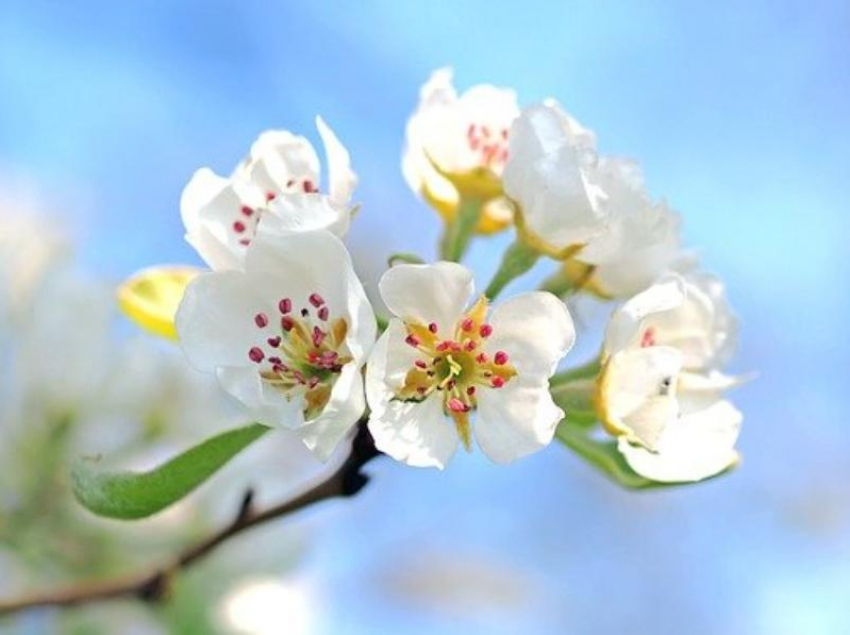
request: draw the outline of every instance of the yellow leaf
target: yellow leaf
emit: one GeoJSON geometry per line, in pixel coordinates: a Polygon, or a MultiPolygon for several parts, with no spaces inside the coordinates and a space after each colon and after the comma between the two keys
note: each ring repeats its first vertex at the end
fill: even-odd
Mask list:
{"type": "Polygon", "coordinates": [[[174,318],[188,283],[204,270],[194,267],[178,265],[147,268],[138,272],[121,284],[117,294],[119,306],[128,317],[145,331],[173,340],[177,339],[174,318]]]}

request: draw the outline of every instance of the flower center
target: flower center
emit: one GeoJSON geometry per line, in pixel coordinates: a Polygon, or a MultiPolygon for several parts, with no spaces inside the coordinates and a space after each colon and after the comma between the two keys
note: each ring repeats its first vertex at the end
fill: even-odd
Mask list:
{"type": "MultiPolygon", "coordinates": [[[[238,243],[245,247],[249,246],[256,233],[257,227],[263,213],[267,211],[266,206],[253,207],[246,205],[241,205],[235,218],[232,223],[230,228],[237,238],[238,243]]],[[[291,179],[287,182],[285,188],[279,193],[295,193],[300,191],[309,194],[320,192],[315,181],[308,177],[300,179],[291,179]]],[[[265,198],[267,204],[274,200],[279,194],[273,191],[266,191],[265,198]]]]}
{"type": "Polygon", "coordinates": [[[498,130],[492,130],[489,126],[471,123],[467,130],[467,143],[470,149],[479,156],[479,161],[483,167],[487,167],[495,171],[500,171],[504,166],[508,157],[508,128],[502,128],[498,130]]]}
{"type": "Polygon", "coordinates": [[[486,340],[493,334],[493,327],[485,321],[487,310],[487,300],[483,295],[474,306],[459,320],[452,333],[440,334],[436,322],[425,325],[414,323],[405,323],[407,331],[406,343],[416,349],[420,354],[407,374],[404,384],[397,394],[397,398],[406,401],[423,401],[435,392],[442,394],[445,413],[453,419],[459,434],[467,449],[471,446],[469,415],[477,406],[477,395],[479,390],[499,389],[517,375],[517,371],[509,362],[509,353],[500,350],[491,354],[486,351],[486,340]]]}
{"type": "Polygon", "coordinates": [[[303,307],[296,311],[291,298],[282,298],[278,304],[279,317],[274,322],[266,313],[257,312],[252,319],[263,339],[247,351],[250,360],[259,366],[262,379],[269,385],[283,392],[289,400],[303,395],[305,400],[305,417],[309,420],[320,414],[330,398],[331,390],[343,367],[350,361],[345,343],[348,326],[344,318],[332,318],[325,300],[317,293],[312,293],[303,307]]]}

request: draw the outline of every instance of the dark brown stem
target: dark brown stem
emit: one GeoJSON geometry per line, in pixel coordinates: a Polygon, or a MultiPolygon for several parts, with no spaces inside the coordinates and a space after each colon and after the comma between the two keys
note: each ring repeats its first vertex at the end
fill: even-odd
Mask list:
{"type": "Polygon", "coordinates": [[[351,452],[344,462],[334,472],[311,488],[289,500],[264,510],[255,510],[253,503],[253,491],[246,492],[235,518],[229,525],[188,548],[169,563],[154,569],[125,577],[76,584],[54,591],[37,593],[10,600],[0,600],[0,617],[33,608],[50,606],[65,607],[118,598],[136,598],[151,603],[167,598],[173,576],[188,568],[231,538],[253,527],[293,513],[325,500],[356,495],[368,482],[368,476],[361,471],[364,465],[379,454],[364,422],[361,422],[353,442],[351,452]]]}

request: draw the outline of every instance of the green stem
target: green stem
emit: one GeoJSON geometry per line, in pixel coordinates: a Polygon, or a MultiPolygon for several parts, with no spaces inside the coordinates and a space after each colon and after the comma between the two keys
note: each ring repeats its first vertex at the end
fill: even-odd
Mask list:
{"type": "Polygon", "coordinates": [[[494,299],[509,283],[531,269],[538,259],[540,254],[522,240],[518,238],[508,249],[504,254],[498,270],[486,289],[485,294],[490,300],[494,299]]]}
{"type": "Polygon", "coordinates": [[[593,379],[598,375],[600,368],[600,360],[598,356],[588,362],[580,366],[566,370],[555,375],[550,380],[550,386],[554,387],[583,379],[593,379]]]}
{"type": "Polygon", "coordinates": [[[440,253],[443,260],[458,262],[462,259],[468,247],[470,240],[479,221],[483,205],[481,200],[473,198],[462,198],[458,207],[457,213],[454,219],[446,225],[440,246],[440,253]]]}

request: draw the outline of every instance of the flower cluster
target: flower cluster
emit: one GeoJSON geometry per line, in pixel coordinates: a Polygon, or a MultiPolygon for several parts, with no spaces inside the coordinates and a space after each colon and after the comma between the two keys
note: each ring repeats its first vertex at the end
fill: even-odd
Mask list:
{"type": "Polygon", "coordinates": [[[203,271],[148,270],[122,289],[122,304],[134,319],[163,334],[176,336],[193,366],[215,374],[222,387],[259,423],[294,430],[317,456],[326,460],[360,420],[366,422],[379,450],[408,465],[444,467],[461,445],[471,451],[474,442],[493,461],[504,464],[546,446],[556,437],[585,436],[579,454],[615,450],[631,471],[654,483],[696,481],[724,471],[738,460],[734,447],[742,415],[720,393],[742,381],[721,372],[735,342],[735,323],[718,280],[699,271],[695,257],[680,244],[680,216],[647,192],[637,163],[597,152],[596,135],[551,99],[521,109],[515,91],[482,84],[457,95],[449,69],[440,69],[426,82],[408,126],[401,168],[410,187],[441,215],[445,228],[438,261],[430,264],[409,255],[392,259],[378,286],[387,314],[375,314],[343,241],[353,214],[352,196],[357,181],[346,149],[321,118],[316,121],[327,159],[328,182],[322,186],[319,158],[309,140],[285,130],[263,132],[228,178],[204,168],[194,174],[182,195],[181,208],[187,239],[211,270],[203,271]],[[566,299],[580,293],[615,303],[599,358],[579,369],[558,370],[577,337],[566,299]],[[460,263],[472,238],[515,227],[516,238],[484,293],[475,294],[474,273],[460,263]],[[498,302],[502,290],[543,257],[556,261],[555,269],[539,288],[498,302]],[[617,438],[613,444],[600,440],[588,420],[617,438]]]}

